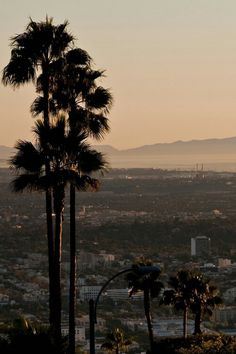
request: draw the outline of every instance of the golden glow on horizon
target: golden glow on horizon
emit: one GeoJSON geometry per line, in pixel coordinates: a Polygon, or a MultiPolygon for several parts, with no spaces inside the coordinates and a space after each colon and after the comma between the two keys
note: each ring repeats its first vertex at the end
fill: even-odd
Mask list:
{"type": "MultiPolygon", "coordinates": [[[[77,45],[87,50],[93,58],[97,68],[106,69],[106,76],[101,84],[110,88],[114,96],[114,104],[110,115],[111,131],[102,143],[111,145],[120,149],[161,142],[166,142],[217,137],[221,138],[236,135],[236,25],[235,17],[236,1],[207,0],[190,1],[184,0],[164,0],[160,1],[150,0],[146,4],[141,0],[134,0],[113,2],[109,0],[93,1],[71,1],[71,4],[55,0],[48,2],[44,0],[37,4],[29,0],[24,0],[17,7],[10,2],[4,4],[0,17],[1,56],[0,61],[1,69],[7,64],[10,56],[9,37],[24,30],[30,16],[36,20],[43,20],[46,14],[54,18],[55,24],[68,19],[71,32],[78,38],[77,45]]],[[[0,90],[1,103],[0,108],[1,118],[0,145],[12,146],[17,139],[30,139],[33,122],[28,109],[34,97],[34,86],[22,87],[16,91],[1,85],[0,90]]]]}

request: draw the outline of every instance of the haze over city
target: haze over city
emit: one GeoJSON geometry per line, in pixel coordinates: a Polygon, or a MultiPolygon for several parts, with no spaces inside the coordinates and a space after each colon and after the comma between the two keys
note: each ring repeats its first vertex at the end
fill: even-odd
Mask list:
{"type": "Polygon", "coordinates": [[[9,1],[1,7],[0,22],[1,57],[0,110],[1,119],[0,148],[0,353],[19,353],[102,354],[106,353],[154,354],[158,353],[175,354],[236,354],[236,208],[236,99],[236,46],[235,1],[209,0],[122,1],[42,0],[38,2],[23,0],[16,4],[9,1]]]}
{"type": "MultiPolygon", "coordinates": [[[[111,145],[119,149],[125,149],[150,144],[183,140],[230,137],[236,135],[236,108],[235,103],[236,81],[236,24],[235,20],[236,2],[232,0],[210,0],[206,1],[168,0],[144,2],[140,0],[116,1],[103,0],[99,1],[50,1],[33,2],[29,0],[24,0],[19,3],[5,2],[1,5],[0,26],[1,54],[0,63],[1,71],[10,59],[10,37],[23,31],[30,17],[36,21],[44,20],[47,15],[53,17],[56,24],[68,19],[70,31],[77,37],[76,45],[88,51],[94,61],[94,67],[105,70],[106,75],[101,84],[110,89],[114,97],[114,102],[110,115],[111,130],[102,143],[111,145]]],[[[31,139],[31,129],[34,121],[29,112],[29,108],[35,96],[34,86],[30,84],[15,90],[0,84],[0,108],[1,120],[0,145],[13,146],[17,139],[31,139]]]]}

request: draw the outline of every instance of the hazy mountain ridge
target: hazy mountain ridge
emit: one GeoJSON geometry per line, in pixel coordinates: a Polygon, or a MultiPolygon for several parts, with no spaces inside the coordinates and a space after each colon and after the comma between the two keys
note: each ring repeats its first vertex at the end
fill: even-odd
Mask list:
{"type": "MultiPolygon", "coordinates": [[[[230,137],[228,138],[218,138],[198,140],[181,141],[181,140],[170,143],[160,143],[149,145],[145,145],[134,148],[119,150],[110,145],[94,145],[93,148],[97,149],[107,155],[114,156],[132,156],[155,155],[174,155],[207,154],[236,154],[236,137],[230,137]]],[[[7,159],[15,152],[14,148],[0,145],[0,159],[7,159]]]]}
{"type": "Polygon", "coordinates": [[[94,148],[104,153],[118,156],[127,155],[158,155],[179,154],[183,155],[196,154],[236,154],[236,137],[229,137],[231,138],[216,139],[218,138],[210,139],[199,140],[181,141],[176,141],[172,143],[160,143],[149,145],[140,146],[140,147],[122,150],[115,149],[115,148],[109,145],[100,145],[94,146],[94,148]]]}

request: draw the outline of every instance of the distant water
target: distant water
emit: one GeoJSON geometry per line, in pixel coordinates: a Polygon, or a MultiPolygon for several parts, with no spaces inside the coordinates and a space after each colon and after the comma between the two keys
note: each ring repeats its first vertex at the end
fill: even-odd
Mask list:
{"type": "MultiPolygon", "coordinates": [[[[208,170],[220,172],[236,172],[236,154],[224,155],[208,154],[210,155],[168,155],[146,156],[142,155],[138,156],[137,155],[131,156],[133,155],[116,156],[106,155],[107,160],[112,168],[155,168],[173,170],[171,169],[188,170],[200,170],[203,165],[203,170],[208,171],[208,170]]],[[[6,160],[0,158],[0,167],[8,168],[8,164],[6,160]]]]}
{"type": "Polygon", "coordinates": [[[7,168],[8,166],[8,164],[6,160],[4,159],[0,159],[0,168],[7,168]]]}
{"type": "Polygon", "coordinates": [[[236,155],[230,155],[169,155],[147,156],[111,156],[107,155],[107,158],[112,168],[150,168],[171,169],[196,170],[198,167],[199,171],[203,166],[203,170],[221,171],[236,172],[236,155]]]}

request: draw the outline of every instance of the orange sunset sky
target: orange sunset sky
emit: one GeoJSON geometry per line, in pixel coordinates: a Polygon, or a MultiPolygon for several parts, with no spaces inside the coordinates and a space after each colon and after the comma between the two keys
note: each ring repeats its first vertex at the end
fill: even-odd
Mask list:
{"type": "MultiPolygon", "coordinates": [[[[9,38],[13,35],[23,32],[30,18],[37,21],[44,20],[46,15],[53,17],[55,25],[68,19],[70,31],[77,37],[76,45],[88,51],[94,60],[95,68],[106,69],[106,76],[101,83],[105,87],[110,88],[114,98],[114,104],[110,114],[111,131],[102,142],[121,149],[162,142],[236,136],[236,0],[230,0],[107,0],[48,0],[34,1],[30,0],[8,1],[0,0],[1,7],[0,18],[0,40],[1,46],[0,65],[1,71],[8,62],[10,57],[9,38]]],[[[14,90],[1,84],[0,89],[0,145],[13,146],[17,139],[31,139],[33,120],[29,112],[29,107],[35,96],[33,84],[14,90]]]]}

